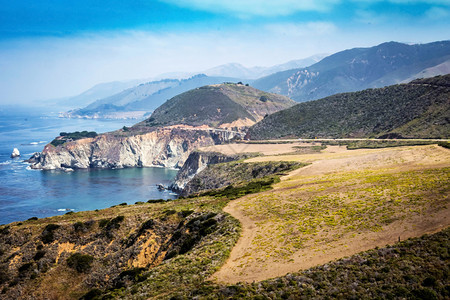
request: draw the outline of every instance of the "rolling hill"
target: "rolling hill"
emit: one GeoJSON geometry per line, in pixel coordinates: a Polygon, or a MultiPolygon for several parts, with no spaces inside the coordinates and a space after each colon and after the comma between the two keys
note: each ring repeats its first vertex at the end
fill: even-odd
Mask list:
{"type": "Polygon", "coordinates": [[[226,84],[211,85],[197,88],[181,94],[169,100],[155,110],[149,119],[137,124],[137,126],[164,126],[181,124],[185,125],[198,126],[205,125],[213,127],[243,127],[250,126],[263,118],[267,115],[292,106],[296,103],[287,97],[260,91],[252,87],[241,84],[226,83],[226,84]]]}
{"type": "Polygon", "coordinates": [[[315,138],[379,137],[432,138],[448,138],[450,134],[450,74],[426,79],[419,79],[406,84],[395,85],[377,89],[369,89],[358,92],[338,94],[314,101],[302,103],[269,116],[249,129],[247,135],[252,139],[270,139],[288,137],[315,138]]]}
{"type": "Polygon", "coordinates": [[[450,41],[441,41],[427,44],[410,45],[394,42],[385,43],[369,48],[355,48],[339,52],[323,59],[310,67],[290,70],[273,74],[255,81],[252,85],[256,88],[266,91],[285,95],[299,102],[313,100],[339,93],[356,91],[371,88],[375,88],[409,81],[413,79],[429,76],[448,74],[448,64],[450,60],[450,41]]]}

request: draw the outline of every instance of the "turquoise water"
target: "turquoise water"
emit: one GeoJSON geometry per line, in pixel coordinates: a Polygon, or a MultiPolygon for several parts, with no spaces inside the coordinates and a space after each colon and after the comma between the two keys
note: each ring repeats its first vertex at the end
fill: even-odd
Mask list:
{"type": "Polygon", "coordinates": [[[2,116],[0,120],[0,224],[24,220],[35,216],[40,218],[50,216],[63,214],[69,211],[81,211],[105,208],[125,202],[129,204],[150,199],[174,199],[177,195],[169,191],[158,191],[155,184],[161,183],[167,186],[176,174],[176,170],[160,168],[136,168],[109,170],[77,170],[73,172],[31,170],[23,160],[29,158],[34,152],[42,150],[44,146],[62,131],[70,132],[86,130],[90,131],[105,132],[134,124],[136,120],[105,121],[99,120],[69,119],[63,119],[55,117],[45,118],[34,116],[2,116]],[[13,160],[9,157],[14,147],[18,148],[22,156],[13,160]]]}

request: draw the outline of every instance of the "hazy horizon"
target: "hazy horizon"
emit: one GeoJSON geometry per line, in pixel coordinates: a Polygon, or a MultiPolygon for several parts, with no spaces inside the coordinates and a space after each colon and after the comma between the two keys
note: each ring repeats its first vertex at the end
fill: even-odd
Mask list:
{"type": "Polygon", "coordinates": [[[445,0],[380,0],[348,1],[341,0],[307,1],[284,0],[275,2],[251,0],[231,1],[196,0],[186,1],[165,0],[153,1],[126,1],[112,0],[106,5],[85,0],[56,2],[48,0],[15,2],[0,0],[2,4],[0,8],[1,19],[0,24],[0,105],[11,104],[29,104],[39,100],[59,98],[77,95],[97,84],[105,82],[152,78],[164,73],[179,72],[199,72],[226,63],[239,63],[247,67],[275,65],[321,53],[332,53],[355,47],[371,47],[384,42],[423,43],[449,39],[450,19],[450,2],[445,0]]]}

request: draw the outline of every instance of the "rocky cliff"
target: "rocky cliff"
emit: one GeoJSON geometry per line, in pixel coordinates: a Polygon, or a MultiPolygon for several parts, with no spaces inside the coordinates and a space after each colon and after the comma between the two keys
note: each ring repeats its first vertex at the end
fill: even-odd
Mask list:
{"type": "Polygon", "coordinates": [[[207,128],[200,128],[160,127],[150,129],[146,132],[132,133],[126,133],[122,130],[100,135],[94,138],[86,138],[67,142],[56,147],[51,144],[46,145],[43,151],[35,154],[30,158],[31,168],[48,170],[57,169],[113,168],[136,167],[145,167],[156,166],[174,168],[180,168],[193,150],[199,147],[209,146],[222,143],[236,137],[239,133],[230,131],[207,128]]]}
{"type": "Polygon", "coordinates": [[[204,152],[194,151],[189,157],[178,174],[170,188],[174,190],[184,197],[195,195],[231,186],[236,187],[240,187],[245,185],[254,180],[273,175],[281,175],[287,172],[306,165],[307,164],[296,162],[267,162],[251,163],[243,162],[244,159],[257,155],[253,153],[249,153],[230,155],[214,152],[204,152]]]}
{"type": "MultiPolygon", "coordinates": [[[[222,163],[229,162],[248,157],[250,155],[227,155],[217,152],[211,152],[193,151],[189,156],[180,170],[177,174],[176,178],[169,188],[177,192],[182,192],[188,184],[195,176],[201,172],[209,165],[222,163]]],[[[190,192],[184,193],[186,196],[190,192]]]]}

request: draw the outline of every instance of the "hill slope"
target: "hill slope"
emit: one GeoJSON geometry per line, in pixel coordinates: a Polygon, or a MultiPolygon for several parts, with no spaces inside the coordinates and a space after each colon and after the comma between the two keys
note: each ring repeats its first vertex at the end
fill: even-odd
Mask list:
{"type": "Polygon", "coordinates": [[[325,58],[310,67],[285,71],[262,78],[254,82],[253,86],[259,89],[285,95],[299,102],[317,99],[338,93],[356,91],[371,88],[381,87],[394,84],[421,77],[429,73],[433,76],[446,74],[445,69],[437,66],[444,63],[450,59],[450,40],[425,44],[410,45],[393,42],[385,43],[369,48],[356,48],[336,53],[325,58]],[[436,67],[431,73],[428,69],[436,67]]]}
{"type": "Polygon", "coordinates": [[[450,74],[427,79],[415,80],[408,84],[396,85],[378,89],[370,89],[358,92],[340,94],[314,101],[299,104],[289,109],[273,114],[250,128],[248,135],[251,139],[268,139],[292,136],[307,138],[321,137],[326,138],[357,137],[379,137],[385,135],[413,138],[448,138],[450,131],[450,74]]]}
{"type": "Polygon", "coordinates": [[[263,118],[264,116],[292,106],[296,103],[287,97],[268,93],[240,84],[221,84],[201,87],[181,94],[169,100],[154,111],[150,118],[145,121],[138,124],[138,126],[144,125],[149,126],[162,126],[182,124],[185,125],[198,126],[205,125],[213,127],[240,127],[252,125],[263,118]]]}

